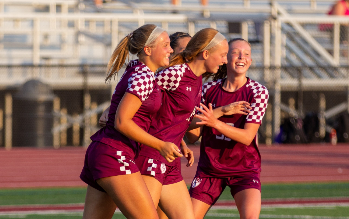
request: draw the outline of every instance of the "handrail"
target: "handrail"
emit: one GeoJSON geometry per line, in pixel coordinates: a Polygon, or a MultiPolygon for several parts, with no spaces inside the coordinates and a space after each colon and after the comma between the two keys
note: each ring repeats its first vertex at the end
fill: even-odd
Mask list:
{"type": "Polygon", "coordinates": [[[339,62],[332,57],[331,56],[312,36],[306,31],[304,29],[298,22],[293,19],[289,15],[286,10],[281,7],[277,2],[274,2],[273,5],[281,15],[281,16],[276,17],[280,22],[282,18],[290,18],[288,21],[299,34],[316,50],[327,62],[333,66],[335,66],[339,65],[339,62]]]}
{"type": "Polygon", "coordinates": [[[121,14],[99,13],[91,14],[87,13],[71,14],[59,14],[41,13],[35,14],[37,13],[30,13],[26,14],[20,13],[17,14],[13,13],[9,14],[3,13],[0,15],[0,19],[21,19],[25,20],[38,19],[59,19],[72,20],[76,19],[95,20],[108,20],[131,21],[136,21],[139,19],[146,19],[152,21],[164,21],[173,22],[171,21],[179,22],[183,22],[187,20],[187,16],[182,14],[138,14],[139,15],[131,14],[121,14]]]}

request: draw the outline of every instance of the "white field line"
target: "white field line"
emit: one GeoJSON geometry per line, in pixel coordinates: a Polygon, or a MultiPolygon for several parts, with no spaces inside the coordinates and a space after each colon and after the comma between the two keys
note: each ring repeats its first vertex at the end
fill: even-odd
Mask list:
{"type": "MultiPolygon", "coordinates": [[[[300,215],[274,215],[264,214],[260,214],[259,218],[275,218],[280,219],[284,218],[301,219],[349,219],[349,217],[341,217],[333,216],[335,217],[323,216],[318,216],[300,215]]],[[[239,214],[221,213],[207,213],[207,216],[220,217],[224,218],[239,217],[239,214]]]]}
{"type": "MultiPolygon", "coordinates": [[[[318,203],[304,204],[306,203],[298,204],[269,204],[263,205],[261,206],[262,210],[264,208],[304,208],[309,207],[307,208],[316,207],[330,207],[328,206],[334,207],[338,206],[345,207],[349,206],[349,203],[340,203],[336,202],[338,203],[318,203]]],[[[237,207],[235,206],[224,206],[214,205],[216,206],[212,206],[211,209],[237,209],[237,207]]]]}
{"type": "MultiPolygon", "coordinates": [[[[49,209],[47,210],[36,210],[17,210],[2,212],[0,210],[0,216],[16,216],[37,215],[42,215],[49,214],[56,215],[54,214],[61,215],[82,215],[82,210],[75,210],[77,209],[69,210],[62,210],[64,209],[56,210],[49,209]]],[[[275,208],[307,208],[316,207],[329,208],[333,207],[340,206],[344,207],[349,206],[349,203],[332,203],[306,204],[278,204],[262,205],[262,209],[275,208]]],[[[319,219],[349,219],[349,217],[336,217],[318,216],[296,215],[278,215],[260,214],[260,218],[284,218],[319,219]]],[[[212,216],[225,218],[228,217],[239,217],[239,214],[227,213],[216,213],[212,212],[212,213],[208,212],[206,216],[212,216]]],[[[236,206],[213,206],[210,210],[227,209],[237,209],[236,206]]],[[[122,213],[117,209],[115,212],[118,213],[122,213]]],[[[38,206],[40,205],[35,205],[38,206]]]]}
{"type": "MultiPolygon", "coordinates": [[[[32,211],[16,211],[4,212],[0,212],[0,216],[18,216],[15,218],[23,216],[24,217],[28,215],[73,215],[82,216],[83,212],[82,210],[34,210],[32,211]]],[[[116,209],[115,213],[121,214],[120,210],[116,209]]]]}

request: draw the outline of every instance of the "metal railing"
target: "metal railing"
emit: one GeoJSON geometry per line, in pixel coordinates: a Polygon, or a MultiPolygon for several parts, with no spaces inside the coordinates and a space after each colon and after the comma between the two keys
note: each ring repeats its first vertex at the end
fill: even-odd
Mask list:
{"type": "MultiPolygon", "coordinates": [[[[349,23],[349,17],[328,16],[324,14],[332,1],[313,0],[305,1],[296,1],[292,4],[287,1],[232,1],[239,6],[216,7],[226,1],[213,1],[207,6],[196,5],[192,7],[187,6],[193,2],[183,0],[181,6],[172,6],[169,1],[163,1],[165,5],[131,4],[120,1],[108,4],[108,9],[97,12],[81,6],[84,2],[78,2],[78,11],[72,12],[74,6],[72,2],[65,14],[53,9],[49,12],[29,13],[0,13],[0,62],[7,65],[0,67],[2,78],[0,84],[1,90],[15,89],[31,78],[37,78],[48,84],[55,90],[80,90],[87,86],[92,90],[100,88],[113,89],[113,85],[104,85],[104,76],[91,69],[96,62],[105,66],[113,49],[122,37],[137,27],[145,23],[154,23],[172,32],[180,31],[189,32],[192,36],[198,30],[205,27],[212,27],[218,29],[229,38],[234,37],[241,37],[252,40],[257,34],[257,24],[262,29],[261,40],[251,44],[254,63],[249,72],[250,77],[267,85],[271,95],[267,126],[268,133],[265,141],[269,144],[278,133],[285,113],[302,116],[310,110],[304,105],[301,93],[313,92],[325,94],[327,100],[331,95],[327,92],[339,92],[343,97],[329,107],[322,107],[321,115],[330,115],[347,110],[348,100],[347,94],[349,89],[348,72],[349,55],[348,36],[343,30],[349,23]],[[285,104],[289,101],[284,99],[290,93],[299,91],[303,91],[294,97],[296,104],[291,107],[285,104]],[[228,25],[234,21],[241,25],[240,31],[232,33],[228,25]],[[296,9],[302,5],[307,5],[304,10],[312,10],[301,15],[301,8],[296,9]],[[94,72],[85,80],[82,72],[94,72]],[[114,10],[126,11],[118,14],[108,13],[114,10]],[[179,13],[160,13],[166,10],[173,12],[174,8],[179,13]],[[194,16],[188,16],[188,8],[194,12],[194,16]],[[77,65],[70,67],[66,64],[82,64],[88,64],[83,66],[77,65]],[[201,14],[204,10],[210,10],[205,14],[201,14]],[[293,5],[288,9],[287,4],[293,5]],[[246,14],[241,17],[241,12],[246,14]]],[[[45,5],[45,0],[39,2],[45,5]]],[[[57,4],[61,1],[51,1],[57,4]]],[[[10,1],[1,1],[6,4],[10,1]]],[[[0,8],[5,5],[0,3],[0,8]]],[[[328,131],[328,126],[323,126],[328,131]]],[[[315,104],[319,110],[319,104],[315,104]]]]}
{"type": "MultiPolygon", "coordinates": [[[[55,97],[47,106],[49,106],[45,121],[51,121],[52,125],[51,130],[44,130],[50,137],[51,144],[46,146],[59,147],[69,145],[88,145],[90,136],[99,128],[97,122],[103,110],[109,105],[111,96],[118,80],[122,74],[122,69],[116,79],[109,84],[105,84],[105,75],[106,65],[83,65],[41,66],[30,65],[26,66],[0,66],[1,72],[11,72],[15,75],[19,75],[25,72],[34,72],[35,68],[39,72],[45,72],[53,76],[62,72],[80,79],[75,83],[65,83],[63,87],[57,83],[60,79],[49,81],[46,74],[33,75],[26,77],[24,81],[2,90],[0,97],[0,120],[0,145],[10,148],[17,145],[11,142],[20,133],[15,133],[19,124],[29,126],[33,124],[22,124],[19,120],[19,114],[13,113],[16,107],[23,104],[23,100],[18,98],[17,93],[24,83],[33,80],[38,80],[48,85],[52,90],[55,97]]],[[[349,66],[341,67],[327,67],[326,71],[330,71],[339,76],[334,77],[311,79],[307,78],[306,71],[325,71],[324,67],[313,66],[315,67],[299,66],[301,67],[251,67],[247,76],[265,85],[268,89],[270,94],[269,105],[262,124],[261,133],[264,137],[260,142],[270,144],[280,132],[280,127],[285,119],[289,117],[304,119],[309,112],[322,116],[321,124],[315,131],[321,133],[321,141],[327,141],[324,136],[333,129],[335,129],[338,122],[338,116],[348,111],[349,87],[349,66]],[[278,74],[294,74],[293,79],[274,77],[278,74]],[[279,119],[277,128],[275,124],[275,118],[279,119]],[[265,77],[266,72],[273,77],[265,77]],[[276,104],[281,111],[276,111],[276,104]],[[277,102],[278,94],[280,98],[277,102]],[[277,118],[276,113],[280,113],[277,118]]],[[[42,115],[36,111],[30,112],[23,112],[35,123],[42,115]]],[[[39,106],[44,102],[38,102],[39,106]]]]}

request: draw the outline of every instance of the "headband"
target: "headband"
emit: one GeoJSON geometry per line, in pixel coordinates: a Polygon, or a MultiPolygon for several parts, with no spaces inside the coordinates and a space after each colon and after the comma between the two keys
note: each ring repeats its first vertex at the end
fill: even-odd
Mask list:
{"type": "Polygon", "coordinates": [[[163,33],[163,32],[167,30],[165,30],[157,26],[156,26],[151,33],[146,42],[144,46],[145,48],[145,46],[149,46],[153,41],[157,39],[159,35],[163,33]]]}
{"type": "Polygon", "coordinates": [[[201,50],[200,52],[203,52],[204,50],[208,50],[215,46],[221,42],[226,39],[220,32],[217,32],[215,36],[212,39],[206,46],[206,47],[201,50]]]}

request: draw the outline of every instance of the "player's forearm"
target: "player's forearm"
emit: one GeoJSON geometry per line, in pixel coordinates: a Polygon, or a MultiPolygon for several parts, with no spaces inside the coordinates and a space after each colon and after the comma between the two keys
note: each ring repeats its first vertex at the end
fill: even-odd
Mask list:
{"type": "MultiPolygon", "coordinates": [[[[197,124],[197,122],[201,122],[201,119],[194,117],[188,129],[188,131],[199,128],[203,126],[202,124],[197,124]]],[[[224,115],[222,109],[222,107],[218,107],[218,108],[213,109],[213,114],[215,118],[219,118],[224,115]]]]}
{"type": "Polygon", "coordinates": [[[186,136],[189,142],[189,143],[193,144],[194,143],[200,138],[201,132],[201,128],[198,128],[191,130],[187,132],[186,131],[186,136]]]}
{"type": "Polygon", "coordinates": [[[153,148],[157,150],[159,150],[163,147],[164,143],[164,142],[157,138],[149,134],[142,129],[131,119],[122,119],[124,120],[117,119],[115,122],[115,129],[127,137],[135,141],[153,148]]]}
{"type": "Polygon", "coordinates": [[[250,145],[253,140],[255,136],[255,133],[252,133],[251,131],[230,126],[223,122],[218,120],[218,121],[214,127],[217,131],[223,134],[224,136],[229,138],[233,140],[241,143],[246,145],[250,145]]]}

